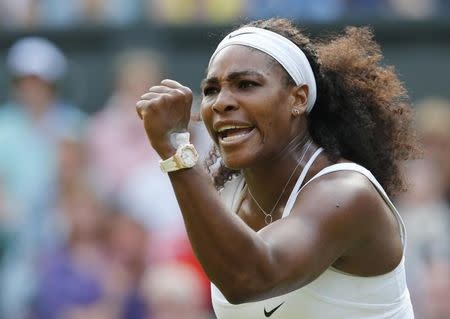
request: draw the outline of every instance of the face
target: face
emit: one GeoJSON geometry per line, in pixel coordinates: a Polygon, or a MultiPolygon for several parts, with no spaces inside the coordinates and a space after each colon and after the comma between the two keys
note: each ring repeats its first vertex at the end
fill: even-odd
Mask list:
{"type": "Polygon", "coordinates": [[[201,109],[201,113],[204,123],[212,138],[218,146],[226,166],[235,169],[245,168],[255,164],[257,160],[268,160],[276,156],[281,152],[298,133],[298,122],[294,121],[291,112],[298,100],[293,92],[295,87],[288,87],[285,83],[285,71],[268,56],[264,53],[244,46],[234,45],[223,49],[214,59],[208,71],[207,77],[202,83],[203,96],[201,109]]]}
{"type": "Polygon", "coordinates": [[[55,86],[40,78],[36,76],[32,75],[29,75],[21,77],[15,79],[15,92],[17,100],[25,106],[29,108],[39,109],[39,107],[45,107],[54,99],[55,91],[55,86]]]}

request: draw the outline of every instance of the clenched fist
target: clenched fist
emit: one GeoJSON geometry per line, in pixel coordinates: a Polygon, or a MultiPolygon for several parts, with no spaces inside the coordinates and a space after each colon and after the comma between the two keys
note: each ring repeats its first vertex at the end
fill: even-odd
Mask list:
{"type": "Polygon", "coordinates": [[[143,94],[136,105],[136,109],[139,116],[143,121],[146,132],[152,146],[159,154],[163,159],[172,156],[175,151],[170,142],[170,133],[181,132],[186,131],[189,123],[191,107],[193,98],[192,91],[188,88],[173,80],[166,79],[161,82],[161,85],[151,87],[148,93],[143,94]]]}

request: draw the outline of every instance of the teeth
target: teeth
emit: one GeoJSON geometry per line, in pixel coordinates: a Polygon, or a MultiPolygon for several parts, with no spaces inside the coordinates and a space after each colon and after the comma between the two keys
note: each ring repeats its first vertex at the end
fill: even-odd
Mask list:
{"type": "Polygon", "coordinates": [[[231,141],[235,139],[237,139],[246,135],[247,134],[240,134],[238,135],[230,136],[222,138],[223,141],[231,141]]]}
{"type": "Polygon", "coordinates": [[[233,129],[249,128],[251,126],[242,126],[230,125],[226,125],[224,126],[220,128],[219,128],[218,132],[220,133],[226,130],[233,129]]]}

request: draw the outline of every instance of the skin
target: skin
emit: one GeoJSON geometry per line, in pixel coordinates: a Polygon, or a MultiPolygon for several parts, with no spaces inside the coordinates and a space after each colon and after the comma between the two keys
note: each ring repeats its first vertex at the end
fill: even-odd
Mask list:
{"type": "Polygon", "coordinates": [[[39,120],[42,115],[47,111],[49,105],[50,105],[54,102],[56,94],[56,89],[55,85],[33,75],[29,75],[14,79],[15,94],[18,101],[24,106],[27,113],[35,120],[39,120]]]}
{"type": "MultiPolygon", "coordinates": [[[[348,273],[360,276],[374,276],[390,272],[401,261],[402,251],[398,225],[392,213],[369,181],[359,173],[347,171],[336,172],[320,177],[304,188],[298,197],[289,217],[280,219],[286,201],[303,167],[318,146],[313,143],[294,175],[273,214],[274,222],[265,228],[264,216],[247,192],[243,193],[241,204],[236,212],[232,212],[223,204],[209,178],[200,166],[168,173],[181,209],[192,246],[207,275],[231,303],[240,303],[270,298],[299,288],[309,283],[331,266],[348,273]]],[[[202,85],[204,94],[201,110],[202,118],[214,142],[218,143],[225,165],[242,170],[247,186],[264,209],[269,212],[298,162],[305,147],[305,142],[308,137],[306,120],[307,86],[286,87],[283,80],[284,71],[265,54],[242,46],[231,46],[222,50],[215,58],[202,85]],[[246,123],[254,129],[251,133],[233,143],[222,143],[215,129],[223,123],[246,123]],[[294,108],[300,111],[298,117],[292,114],[294,108]]],[[[169,139],[170,132],[186,130],[193,96],[191,90],[172,80],[163,80],[159,86],[152,87],[137,104],[137,110],[152,145],[164,160],[176,153],[169,139]]],[[[306,177],[305,182],[325,167],[332,164],[323,152],[316,160],[306,177]]]]}

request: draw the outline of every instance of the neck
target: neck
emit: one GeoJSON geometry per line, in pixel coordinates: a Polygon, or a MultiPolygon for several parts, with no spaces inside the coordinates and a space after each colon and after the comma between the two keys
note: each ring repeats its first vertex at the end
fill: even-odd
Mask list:
{"type": "Polygon", "coordinates": [[[265,211],[269,214],[276,202],[280,199],[275,212],[279,207],[283,207],[304,167],[314,152],[317,148],[308,136],[293,140],[280,155],[261,165],[244,170],[243,174],[250,192],[265,211]]]}

